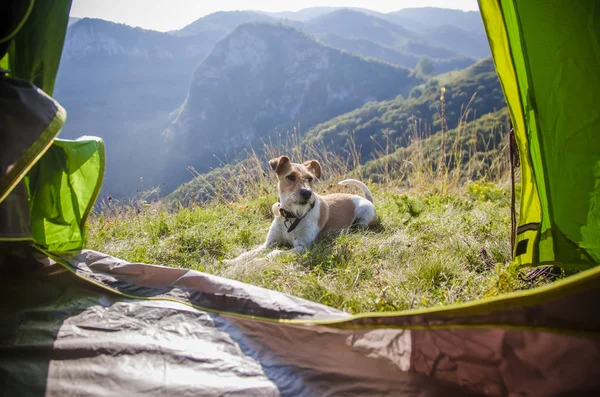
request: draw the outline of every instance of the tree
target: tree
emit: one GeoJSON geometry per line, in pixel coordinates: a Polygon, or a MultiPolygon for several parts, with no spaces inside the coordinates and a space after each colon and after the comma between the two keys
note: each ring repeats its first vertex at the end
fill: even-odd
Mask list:
{"type": "Polygon", "coordinates": [[[418,74],[425,76],[430,76],[434,74],[434,72],[435,68],[433,63],[430,59],[426,58],[421,58],[421,59],[416,66],[416,70],[418,74]]]}

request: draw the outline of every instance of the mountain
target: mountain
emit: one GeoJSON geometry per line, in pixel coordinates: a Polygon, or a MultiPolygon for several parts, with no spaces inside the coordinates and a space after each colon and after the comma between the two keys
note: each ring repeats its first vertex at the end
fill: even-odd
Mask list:
{"type": "Polygon", "coordinates": [[[188,95],[176,119],[166,132],[172,162],[169,168],[182,170],[177,178],[170,178],[170,182],[181,183],[185,177],[185,165],[192,165],[202,172],[220,163],[212,156],[224,158],[275,135],[277,131],[284,132],[299,124],[304,129],[369,102],[392,98],[400,94],[406,95],[419,81],[409,70],[376,61],[367,60],[320,44],[296,29],[283,25],[261,24],[245,24],[237,28],[230,36],[218,43],[214,50],[195,70],[188,95]]]}
{"type": "MultiPolygon", "coordinates": [[[[214,155],[230,154],[235,146],[241,148],[276,131],[284,132],[299,121],[303,131],[314,125],[363,105],[365,101],[393,98],[419,82],[417,77],[460,69],[484,55],[477,33],[452,24],[456,17],[437,18],[447,25],[426,24],[398,14],[385,14],[362,9],[338,9],[326,7],[299,11],[290,15],[244,11],[215,13],[204,17],[177,31],[162,33],[96,19],[70,17],[55,93],[56,98],[66,107],[69,119],[60,136],[71,139],[86,134],[104,137],[108,154],[104,193],[116,196],[125,196],[172,179],[172,168],[184,172],[187,165],[198,163],[188,149],[197,147],[198,143],[186,144],[187,122],[197,120],[192,111],[204,112],[204,108],[190,106],[197,100],[211,110],[212,95],[225,112],[231,113],[220,126],[204,120],[198,125],[210,129],[209,135],[230,139],[235,145],[216,147],[201,164],[215,164],[214,155]],[[344,69],[336,65],[326,79],[317,63],[304,61],[302,70],[293,75],[279,58],[295,61],[292,54],[304,54],[303,43],[313,41],[300,33],[304,40],[288,40],[285,34],[256,39],[280,50],[273,52],[273,61],[268,64],[257,61],[264,73],[260,76],[246,72],[235,74],[228,66],[220,74],[218,61],[211,70],[218,76],[236,81],[211,80],[221,92],[196,75],[194,69],[205,70],[216,58],[201,64],[223,40],[231,42],[228,36],[240,25],[257,22],[290,24],[328,45],[320,49],[334,55],[343,50],[356,55],[344,54],[350,64],[344,69]],[[425,57],[432,61],[433,71],[412,73],[406,79],[411,84],[403,85],[403,75],[409,72],[392,65],[413,68],[425,57]],[[344,100],[326,101],[339,88],[344,100]],[[240,135],[228,136],[222,132],[238,128],[240,135]],[[336,82],[335,89],[327,90],[328,79],[336,82]],[[195,83],[206,89],[206,94],[199,95],[195,83]],[[388,87],[373,94],[369,90],[384,86],[388,87]],[[260,87],[274,91],[261,92],[260,87]]],[[[253,65],[248,55],[254,52],[251,44],[248,49],[232,48],[229,55],[245,60],[243,65],[253,65]]],[[[433,9],[433,13],[447,12],[433,9]]]]}
{"type": "MultiPolygon", "coordinates": [[[[460,71],[452,72],[433,78],[412,90],[409,98],[399,97],[389,100],[368,103],[362,107],[319,124],[294,139],[293,150],[303,152],[309,148],[321,148],[329,153],[347,155],[353,149],[349,146],[354,144],[364,162],[358,170],[361,178],[379,180],[382,169],[392,167],[399,169],[405,165],[404,161],[416,151],[430,157],[439,156],[442,143],[446,146],[446,153],[450,158],[455,152],[447,141],[454,142],[463,146],[463,153],[476,152],[483,155],[481,159],[473,159],[468,170],[473,178],[481,178],[492,165],[488,160],[496,158],[500,147],[499,141],[504,137],[509,117],[500,85],[491,59],[486,59],[460,71]],[[453,139],[442,139],[440,132],[440,93],[442,85],[445,89],[445,135],[453,139]]],[[[238,163],[231,162],[201,175],[175,189],[166,199],[185,204],[188,200],[207,201],[215,191],[217,181],[226,178],[252,179],[252,176],[240,176],[240,172],[250,166],[245,160],[238,163]]],[[[463,159],[465,165],[470,159],[463,159]]]]}
{"type": "Polygon", "coordinates": [[[162,139],[160,133],[169,122],[169,113],[178,107],[185,98],[193,69],[213,47],[204,43],[201,37],[187,37],[181,38],[162,33],[96,19],[84,18],[69,26],[66,37],[54,95],[57,100],[68,110],[68,120],[60,136],[64,138],[74,138],[84,135],[95,135],[104,138],[109,154],[104,184],[112,194],[129,194],[135,191],[139,185],[139,178],[143,176],[149,181],[154,173],[158,173],[158,156],[162,139]]]}
{"type": "Polygon", "coordinates": [[[274,12],[264,13],[280,19],[286,19],[305,22],[311,19],[317,18],[329,13],[346,9],[377,17],[384,17],[386,14],[364,8],[352,7],[313,7],[302,9],[298,11],[292,11],[274,12]]]}
{"type": "Polygon", "coordinates": [[[383,14],[380,18],[382,18],[390,22],[403,27],[403,28],[411,30],[415,32],[421,32],[427,30],[431,26],[425,25],[418,21],[411,18],[396,14],[392,12],[387,14],[383,14]]]}
{"type": "Polygon", "coordinates": [[[69,60],[83,58],[89,55],[100,57],[108,56],[115,58],[122,56],[140,59],[145,58],[171,59],[181,55],[188,57],[193,57],[200,53],[198,40],[183,40],[160,32],[131,27],[127,25],[115,23],[99,19],[84,18],[76,20],[71,19],[65,40],[62,60],[69,60]]]}
{"type": "Polygon", "coordinates": [[[73,17],[69,17],[68,20],[68,26],[70,26],[80,20],[82,18],[73,17]]]}
{"type": "Polygon", "coordinates": [[[355,143],[359,146],[363,158],[369,159],[385,144],[391,144],[395,146],[404,146],[408,143],[409,133],[416,125],[427,135],[441,128],[440,123],[441,105],[440,101],[441,87],[445,89],[444,99],[446,128],[451,129],[456,127],[460,121],[472,120],[506,107],[505,101],[492,59],[488,58],[473,65],[464,70],[434,77],[425,84],[414,88],[407,99],[401,98],[369,103],[360,108],[334,118],[311,128],[304,137],[304,144],[319,141],[338,151],[349,150],[349,135],[353,134],[355,143]]]}
{"type": "Polygon", "coordinates": [[[461,54],[478,59],[485,58],[491,56],[491,52],[489,46],[486,35],[482,33],[467,31],[455,25],[442,25],[430,29],[423,33],[423,37],[432,44],[447,48],[461,54]]]}
{"type": "Polygon", "coordinates": [[[215,42],[222,39],[238,26],[245,23],[254,22],[276,22],[279,20],[264,13],[249,11],[221,11],[210,14],[199,19],[179,30],[169,32],[177,36],[191,36],[200,34],[218,38],[215,42]]]}
{"type": "MultiPolygon", "coordinates": [[[[435,47],[444,47],[460,54],[480,59],[488,57],[490,53],[481,17],[477,11],[465,11],[434,7],[410,8],[392,12],[386,14],[361,8],[323,7],[313,7],[294,12],[268,13],[273,17],[305,22],[303,29],[321,38],[322,35],[333,34],[347,38],[362,38],[391,47],[398,48],[398,43],[402,44],[407,33],[414,40],[425,42],[435,47]],[[403,30],[398,32],[398,26],[403,30]]],[[[434,56],[431,50],[423,52],[422,46],[420,53],[411,55],[419,55],[434,56]]],[[[439,55],[438,56],[448,57],[457,56],[448,54],[439,55]]]]}
{"type": "Polygon", "coordinates": [[[484,27],[479,11],[465,11],[445,8],[427,7],[421,8],[407,8],[387,14],[389,19],[398,23],[409,20],[413,23],[417,23],[428,28],[432,28],[447,25],[452,25],[460,27],[465,30],[486,34],[484,27]]]}
{"type": "MultiPolygon", "coordinates": [[[[320,41],[330,46],[356,54],[366,58],[373,58],[404,67],[414,69],[423,57],[406,53],[381,45],[369,40],[361,38],[351,38],[335,35],[337,34],[326,34],[319,37],[320,41]]],[[[464,68],[474,63],[476,59],[460,56],[457,57],[444,59],[433,59],[434,73],[437,74],[464,68]]]]}
{"type": "Polygon", "coordinates": [[[393,48],[400,48],[409,41],[413,40],[417,37],[415,33],[385,20],[380,18],[349,9],[340,9],[305,22],[304,29],[308,32],[317,36],[328,34],[333,34],[344,37],[361,38],[369,40],[393,48]]]}
{"type": "Polygon", "coordinates": [[[368,40],[377,44],[418,57],[442,58],[444,59],[456,57],[457,53],[447,48],[432,45],[421,35],[413,31],[406,29],[401,26],[380,18],[349,9],[341,9],[310,20],[304,23],[304,30],[320,38],[332,35],[347,38],[368,40]]]}
{"type": "Polygon", "coordinates": [[[404,17],[393,13],[384,13],[357,7],[310,7],[297,11],[271,12],[265,14],[278,18],[304,22],[316,18],[335,11],[344,10],[349,10],[359,12],[367,15],[372,16],[392,22],[405,28],[416,31],[425,30],[427,26],[413,19],[404,17]]]}

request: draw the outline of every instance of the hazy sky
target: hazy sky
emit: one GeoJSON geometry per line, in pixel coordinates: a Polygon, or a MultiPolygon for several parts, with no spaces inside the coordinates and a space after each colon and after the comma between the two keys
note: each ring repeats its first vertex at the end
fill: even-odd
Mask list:
{"type": "Polygon", "coordinates": [[[105,0],[73,0],[70,16],[77,17],[89,17],[98,18],[154,30],[165,31],[179,29],[205,15],[218,11],[245,10],[280,11],[295,11],[305,8],[318,6],[355,7],[366,8],[382,12],[388,12],[411,7],[423,7],[427,6],[460,9],[465,10],[478,10],[477,0],[251,0],[105,0]]]}

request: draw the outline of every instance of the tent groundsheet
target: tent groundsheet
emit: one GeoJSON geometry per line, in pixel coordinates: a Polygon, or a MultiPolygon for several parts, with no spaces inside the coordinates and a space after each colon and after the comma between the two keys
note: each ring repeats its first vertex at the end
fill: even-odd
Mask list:
{"type": "Polygon", "coordinates": [[[0,343],[0,386],[11,395],[53,396],[76,395],[201,395],[312,396],[321,395],[368,396],[387,395],[420,396],[599,395],[600,368],[593,364],[600,355],[600,319],[594,305],[579,304],[600,300],[600,269],[594,269],[551,286],[491,300],[445,308],[394,313],[375,313],[353,316],[328,307],[269,290],[190,270],[130,263],[93,251],[84,251],[78,255],[39,259],[28,266],[14,262],[14,272],[3,275],[2,301],[0,343]]]}

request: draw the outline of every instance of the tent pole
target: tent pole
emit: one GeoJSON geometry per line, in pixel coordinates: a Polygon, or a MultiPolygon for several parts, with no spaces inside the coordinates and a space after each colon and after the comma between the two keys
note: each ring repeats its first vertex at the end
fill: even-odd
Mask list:
{"type": "Polygon", "coordinates": [[[510,235],[511,242],[511,249],[514,258],[514,250],[516,238],[516,208],[515,185],[515,167],[519,166],[518,154],[515,136],[511,121],[509,135],[510,174],[511,180],[511,237],[510,235]]]}

